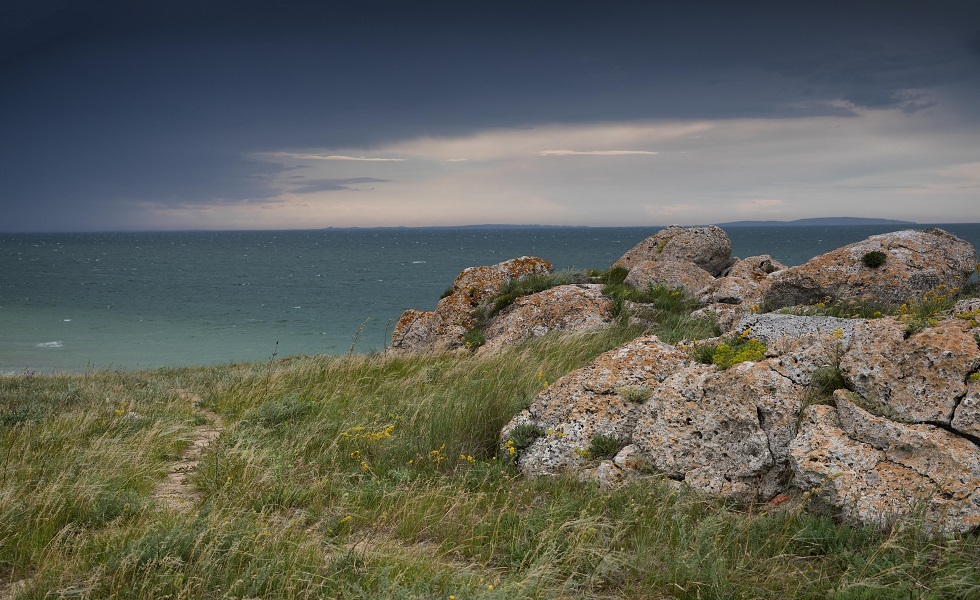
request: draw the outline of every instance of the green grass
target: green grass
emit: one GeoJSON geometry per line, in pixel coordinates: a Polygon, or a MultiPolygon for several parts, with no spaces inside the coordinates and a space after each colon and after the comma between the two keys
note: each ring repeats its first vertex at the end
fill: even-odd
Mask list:
{"type": "Polygon", "coordinates": [[[636,330],[620,326],[599,333],[564,338],[548,336],[492,356],[458,355],[320,357],[216,367],[69,376],[0,377],[0,582],[23,581],[17,597],[166,598],[375,598],[654,598],[853,598],[974,597],[980,594],[980,542],[975,535],[932,541],[903,526],[886,532],[845,526],[798,508],[765,512],[756,507],[737,507],[655,479],[606,490],[570,477],[524,478],[498,452],[500,428],[548,382],[636,336],[636,330]],[[204,419],[193,397],[221,416],[226,428],[205,455],[192,481],[197,496],[188,512],[168,511],[150,494],[204,419]]]}

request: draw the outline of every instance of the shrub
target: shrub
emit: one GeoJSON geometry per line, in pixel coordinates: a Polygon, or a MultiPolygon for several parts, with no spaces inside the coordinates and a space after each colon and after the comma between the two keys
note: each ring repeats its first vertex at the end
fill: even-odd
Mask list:
{"type": "Polygon", "coordinates": [[[462,340],[465,347],[472,351],[476,351],[476,349],[485,344],[486,340],[484,333],[479,327],[474,327],[465,333],[462,340]]]}
{"type": "Polygon", "coordinates": [[[873,269],[877,269],[886,263],[887,256],[884,252],[878,251],[872,251],[865,253],[862,257],[862,261],[864,265],[873,269]]]}
{"type": "Polygon", "coordinates": [[[754,338],[748,338],[748,330],[741,334],[727,338],[726,340],[714,346],[708,345],[700,346],[694,350],[694,357],[698,362],[716,365],[720,370],[724,370],[738,363],[750,361],[756,362],[764,360],[767,348],[765,344],[754,338]]]}
{"type": "Polygon", "coordinates": [[[834,365],[828,365],[817,369],[812,373],[810,386],[813,392],[821,396],[830,395],[837,389],[841,389],[845,387],[845,382],[842,374],[838,366],[834,365]]]}
{"type": "Polygon", "coordinates": [[[624,386],[616,389],[616,393],[622,398],[628,402],[641,403],[651,397],[652,391],[648,386],[624,386]]]}
{"type": "Polygon", "coordinates": [[[751,361],[755,362],[764,360],[767,347],[761,342],[755,339],[751,339],[737,347],[733,347],[726,343],[719,344],[712,358],[712,363],[716,365],[719,369],[724,370],[738,363],[751,361]]]}
{"type": "Polygon", "coordinates": [[[925,328],[937,325],[939,321],[938,315],[950,310],[955,303],[956,299],[957,288],[950,288],[945,285],[940,285],[935,288],[926,292],[921,299],[911,301],[898,308],[898,316],[906,325],[906,333],[907,337],[925,328]]]}
{"type": "Polygon", "coordinates": [[[592,438],[588,451],[589,456],[594,459],[600,459],[611,458],[626,446],[626,441],[614,435],[599,434],[592,438]]]}
{"type": "Polygon", "coordinates": [[[533,444],[535,440],[546,434],[543,429],[532,423],[521,423],[514,427],[508,436],[505,445],[510,455],[509,458],[514,458],[533,444]]]}

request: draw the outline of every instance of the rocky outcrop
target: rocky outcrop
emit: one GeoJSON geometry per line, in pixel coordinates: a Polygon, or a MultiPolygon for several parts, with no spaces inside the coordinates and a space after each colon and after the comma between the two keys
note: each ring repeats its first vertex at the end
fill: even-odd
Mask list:
{"type": "Polygon", "coordinates": [[[433,313],[410,310],[404,312],[393,329],[391,344],[392,350],[417,351],[454,348],[459,346],[465,333],[476,324],[474,312],[481,303],[494,297],[510,281],[532,275],[551,273],[552,265],[541,258],[524,256],[493,265],[468,268],[458,275],[453,284],[450,294],[442,299],[433,313]]]}
{"type": "Polygon", "coordinates": [[[777,272],[768,278],[769,283],[763,294],[763,304],[773,308],[830,301],[862,301],[898,305],[921,297],[927,292],[942,286],[957,288],[970,276],[977,263],[976,250],[968,243],[940,229],[931,228],[923,231],[909,230],[877,235],[814,258],[802,265],[777,272]],[[874,252],[882,253],[885,261],[879,266],[867,266],[863,257],[874,252]]]}
{"type": "MultiPolygon", "coordinates": [[[[676,287],[708,304],[699,313],[716,317],[730,336],[668,345],[654,336],[638,338],[549,384],[501,431],[501,448],[525,475],[551,475],[568,472],[605,484],[653,475],[711,494],[740,501],[767,501],[776,497],[814,498],[847,521],[883,526],[911,516],[932,534],[980,531],[980,299],[961,300],[949,311],[924,313],[923,295],[931,302],[944,295],[975,268],[975,249],[941,230],[910,231],[874,236],[789,269],[765,254],[731,264],[730,243],[712,228],[669,227],[638,245],[617,263],[630,267],[626,282],[638,287],[661,284],[676,287]],[[765,306],[827,301],[910,302],[898,316],[866,319],[758,312],[765,306]],[[723,343],[709,365],[696,362],[694,356],[710,358],[704,347],[723,343]]],[[[510,280],[550,269],[544,261],[525,257],[493,266],[466,269],[434,312],[406,311],[395,330],[393,346],[405,349],[454,348],[510,280]]],[[[491,352],[549,332],[581,331],[612,322],[613,301],[603,296],[600,284],[563,285],[517,299],[488,322],[479,322],[487,341],[480,352],[491,352]]]]}
{"type": "Polygon", "coordinates": [[[952,319],[921,331],[906,338],[906,325],[894,317],[857,322],[848,352],[841,359],[841,370],[850,388],[869,400],[882,406],[892,419],[912,423],[930,422],[950,425],[956,405],[967,392],[967,377],[980,367],[980,349],[968,323],[961,319],[952,319]]]}
{"type": "Polygon", "coordinates": [[[614,265],[632,269],[641,263],[648,261],[678,261],[693,262],[713,276],[718,276],[735,262],[731,256],[731,242],[727,234],[720,228],[716,226],[684,228],[678,225],[671,225],[639,243],[622,256],[614,265]]]}
{"type": "Polygon", "coordinates": [[[918,515],[927,531],[939,533],[961,533],[975,530],[980,524],[980,448],[966,439],[935,426],[900,424],[859,407],[860,396],[840,390],[835,395],[836,407],[815,404],[806,410],[799,433],[790,445],[791,464],[799,487],[814,492],[827,505],[850,522],[883,526],[910,515],[918,515]]]}
{"type": "Polygon", "coordinates": [[[896,319],[863,320],[763,313],[740,321],[741,334],[763,340],[769,348],[765,361],[739,363],[726,370],[692,361],[697,346],[718,343],[718,339],[670,346],[648,336],[607,353],[544,390],[502,431],[502,444],[520,423],[534,426],[544,433],[516,457],[519,471],[531,475],[550,475],[569,470],[604,485],[656,473],[710,494],[742,501],[765,500],[781,495],[808,492],[845,519],[858,523],[880,525],[919,514],[928,532],[969,532],[980,526],[980,379],[970,376],[980,370],[980,349],[968,319],[952,318],[905,338],[905,325],[896,319]],[[835,405],[804,405],[812,400],[807,387],[815,370],[840,368],[852,389],[835,391],[835,405]],[[589,449],[597,436],[615,437],[622,449],[609,460],[590,456],[589,449]]]}
{"type": "Polygon", "coordinates": [[[484,332],[487,341],[479,352],[491,352],[552,332],[571,333],[604,327],[613,321],[613,301],[601,295],[602,284],[579,284],[559,286],[520,298],[496,316],[484,332]]]}
{"type": "Polygon", "coordinates": [[[661,286],[677,288],[685,292],[688,296],[692,297],[702,288],[714,281],[714,277],[695,263],[684,260],[649,260],[638,263],[630,269],[625,282],[639,289],[645,289],[651,286],[661,286]]]}

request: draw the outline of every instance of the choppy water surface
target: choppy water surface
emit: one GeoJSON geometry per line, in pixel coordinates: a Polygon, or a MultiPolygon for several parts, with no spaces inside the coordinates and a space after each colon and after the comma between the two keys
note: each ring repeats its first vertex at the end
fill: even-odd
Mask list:
{"type": "MultiPolygon", "coordinates": [[[[449,229],[342,230],[269,232],[186,232],[77,234],[0,234],[0,372],[59,371],[220,363],[268,359],[272,355],[347,353],[359,328],[356,352],[381,349],[391,326],[405,308],[432,309],[444,289],[464,267],[494,263],[521,255],[541,256],[560,268],[605,268],[635,244],[660,228],[631,228],[449,229]]],[[[849,226],[841,227],[750,227],[729,229],[734,254],[742,257],[767,253],[789,265],[799,264],[818,254],[871,235],[897,229],[893,226],[849,226]]],[[[980,224],[941,226],[975,245],[980,245],[980,224]]]]}

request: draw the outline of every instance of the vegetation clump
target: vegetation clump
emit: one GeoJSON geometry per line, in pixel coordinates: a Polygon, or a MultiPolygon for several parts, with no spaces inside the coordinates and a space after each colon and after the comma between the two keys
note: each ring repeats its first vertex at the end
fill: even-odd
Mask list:
{"type": "Polygon", "coordinates": [[[723,341],[717,344],[705,344],[697,347],[694,351],[694,356],[697,361],[706,364],[714,364],[721,370],[725,370],[738,363],[751,361],[757,362],[765,359],[767,349],[766,345],[757,339],[750,337],[750,331],[746,330],[739,334],[728,337],[723,341]]]}
{"type": "Polygon", "coordinates": [[[618,436],[605,434],[600,434],[593,437],[588,448],[588,454],[590,458],[601,460],[614,457],[621,450],[627,445],[627,442],[618,436]]]}
{"type": "Polygon", "coordinates": [[[545,431],[538,426],[532,423],[521,423],[514,427],[510,433],[504,445],[508,456],[504,458],[514,458],[514,459],[534,443],[535,440],[545,435],[545,431]]]}
{"type": "Polygon", "coordinates": [[[887,254],[881,251],[869,251],[862,256],[862,261],[865,266],[872,269],[876,269],[884,265],[887,258],[887,254]]]}
{"type": "Polygon", "coordinates": [[[951,288],[945,285],[940,285],[935,288],[926,292],[921,299],[912,300],[900,306],[897,311],[897,315],[906,325],[906,336],[912,335],[927,327],[938,326],[940,314],[949,312],[955,303],[957,298],[958,288],[951,288]]]}
{"type": "Polygon", "coordinates": [[[478,327],[475,327],[467,330],[462,339],[465,348],[475,352],[478,348],[486,343],[486,338],[482,329],[478,327]]]}
{"type": "Polygon", "coordinates": [[[652,390],[647,386],[623,386],[616,389],[616,392],[620,397],[629,402],[636,403],[642,403],[652,396],[652,390]]]}

